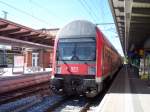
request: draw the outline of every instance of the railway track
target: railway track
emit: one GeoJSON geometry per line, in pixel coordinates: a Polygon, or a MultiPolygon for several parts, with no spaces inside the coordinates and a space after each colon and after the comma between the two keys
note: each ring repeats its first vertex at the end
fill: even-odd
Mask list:
{"type": "Polygon", "coordinates": [[[46,112],[92,112],[96,111],[97,108],[105,94],[107,92],[115,77],[113,79],[108,81],[106,85],[104,90],[97,96],[95,98],[89,99],[86,98],[82,96],[83,97],[73,97],[67,100],[62,103],[59,103],[61,104],[55,106],[55,109],[48,111],[46,112]]]}
{"type": "Polygon", "coordinates": [[[24,88],[19,89],[14,91],[12,91],[2,94],[0,94],[0,105],[3,104],[11,102],[22,98],[35,95],[39,95],[43,96],[47,94],[50,94],[50,89],[48,84],[50,83],[46,82],[44,83],[42,83],[37,85],[31,86],[24,88]]]}
{"type": "Polygon", "coordinates": [[[13,104],[6,105],[8,106],[4,108],[6,109],[0,108],[1,110],[1,112],[24,112],[22,111],[29,112],[58,112],[62,111],[63,112],[85,112],[89,109],[88,107],[90,106],[86,99],[82,97],[81,99],[77,98],[67,97],[63,97],[55,98],[58,96],[52,96],[43,98],[39,96],[33,96],[35,97],[30,97],[27,99],[22,100],[20,104],[19,103],[15,106],[9,106],[13,104]]]}
{"type": "Polygon", "coordinates": [[[0,108],[1,112],[6,112],[6,110],[8,110],[7,112],[19,112],[23,111],[30,112],[61,112],[59,111],[64,112],[93,112],[99,104],[101,101],[103,97],[109,88],[110,84],[111,86],[112,80],[108,85],[104,91],[94,99],[88,99],[82,96],[80,97],[69,97],[53,95],[52,94],[49,87],[50,83],[50,82],[46,81],[48,82],[40,83],[25,88],[21,88],[10,92],[5,92],[5,94],[0,94],[0,108]],[[22,103],[13,104],[13,102],[20,102],[22,103]],[[4,106],[1,106],[2,105],[4,106]],[[15,106],[12,106],[13,105],[15,106]]]}
{"type": "Polygon", "coordinates": [[[55,110],[55,109],[59,107],[67,101],[70,100],[71,97],[69,97],[63,96],[62,99],[61,99],[58,101],[54,103],[49,107],[48,108],[46,111],[47,112],[51,112],[55,110]]]}
{"type": "Polygon", "coordinates": [[[85,97],[76,97],[70,96],[72,97],[63,97],[63,99],[59,101],[56,103],[55,103],[49,107],[46,111],[47,112],[61,112],[59,111],[64,112],[83,112],[81,111],[84,107],[85,110],[85,106],[87,103],[87,101],[85,97]]]}
{"type": "MultiPolygon", "coordinates": [[[[28,97],[26,100],[25,98],[20,100],[17,102],[16,103],[18,103],[19,104],[17,104],[13,106],[6,105],[9,107],[6,109],[2,109],[1,112],[6,112],[4,111],[13,112],[21,112],[29,108],[30,108],[38,103],[42,101],[42,97],[36,96],[30,96],[32,97],[28,97]],[[23,103],[19,103],[18,102],[21,102],[23,103]]],[[[12,105],[14,104],[12,103],[11,103],[12,105]]]]}
{"type": "Polygon", "coordinates": [[[45,97],[41,100],[42,101],[34,105],[30,108],[29,107],[26,111],[25,109],[25,112],[48,112],[46,111],[51,112],[60,105],[64,102],[66,102],[64,101],[68,99],[68,98],[63,96],[53,95],[54,96],[49,96],[45,97]]]}
{"type": "Polygon", "coordinates": [[[40,102],[42,101],[40,99],[36,99],[38,100],[33,101],[28,104],[24,105],[22,105],[19,107],[18,107],[11,112],[21,112],[27,109],[40,102]]]}
{"type": "Polygon", "coordinates": [[[33,75],[25,75],[17,77],[8,78],[4,78],[0,79],[0,111],[3,112],[19,112],[23,110],[31,107],[36,104],[40,102],[42,98],[49,95],[49,96],[52,94],[50,88],[50,76],[47,74],[37,74],[33,75]],[[32,97],[37,97],[32,100],[32,102],[29,98],[32,97]],[[27,99],[28,99],[29,100],[24,100],[27,99]],[[23,103],[26,102],[28,103],[23,103]]]}

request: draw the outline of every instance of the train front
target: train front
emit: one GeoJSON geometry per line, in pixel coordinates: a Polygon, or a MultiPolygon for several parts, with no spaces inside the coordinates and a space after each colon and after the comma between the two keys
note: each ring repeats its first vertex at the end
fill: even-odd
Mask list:
{"type": "Polygon", "coordinates": [[[60,30],[55,42],[54,55],[53,69],[52,84],[52,88],[54,92],[59,93],[64,93],[69,95],[76,94],[85,94],[88,96],[97,94],[95,79],[96,69],[96,36],[95,25],[89,22],[85,21],[73,21],[60,30]]]}

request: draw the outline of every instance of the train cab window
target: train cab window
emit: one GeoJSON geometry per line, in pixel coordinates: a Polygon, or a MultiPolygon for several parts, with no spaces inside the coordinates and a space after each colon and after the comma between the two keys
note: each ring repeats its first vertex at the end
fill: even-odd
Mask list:
{"type": "Polygon", "coordinates": [[[57,57],[59,58],[57,58],[60,62],[61,60],[72,61],[82,61],[87,60],[89,61],[96,60],[96,45],[95,41],[68,41],[70,42],[66,41],[68,42],[64,41],[66,42],[62,41],[64,42],[59,42],[58,45],[57,57]]]}

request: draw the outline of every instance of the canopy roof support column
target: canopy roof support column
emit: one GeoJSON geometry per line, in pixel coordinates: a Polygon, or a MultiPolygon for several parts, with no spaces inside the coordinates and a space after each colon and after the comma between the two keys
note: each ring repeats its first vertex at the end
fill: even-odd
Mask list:
{"type": "Polygon", "coordinates": [[[129,48],[128,44],[129,34],[130,29],[130,25],[132,10],[132,6],[133,0],[125,0],[124,4],[125,6],[124,5],[125,10],[124,8],[125,12],[125,53],[127,56],[128,46],[129,48]]]}

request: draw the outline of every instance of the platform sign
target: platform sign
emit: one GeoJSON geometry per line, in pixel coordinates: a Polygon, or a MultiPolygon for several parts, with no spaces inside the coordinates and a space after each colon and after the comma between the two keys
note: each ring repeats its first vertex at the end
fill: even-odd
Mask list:
{"type": "Polygon", "coordinates": [[[21,52],[22,48],[20,47],[12,47],[12,51],[17,52],[21,52]]]}
{"type": "Polygon", "coordinates": [[[139,54],[140,56],[144,56],[144,50],[143,49],[139,49],[139,54]]]}
{"type": "Polygon", "coordinates": [[[136,54],[132,51],[128,51],[128,56],[131,57],[129,56],[134,56],[136,54]]]}

